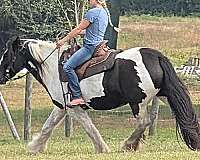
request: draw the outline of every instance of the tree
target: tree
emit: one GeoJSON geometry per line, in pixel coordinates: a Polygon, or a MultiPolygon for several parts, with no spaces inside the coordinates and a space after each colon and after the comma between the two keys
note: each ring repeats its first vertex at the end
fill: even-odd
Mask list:
{"type": "MultiPolygon", "coordinates": [[[[119,0],[108,0],[107,2],[109,11],[110,11],[111,16],[111,20],[114,26],[118,27],[119,25],[119,19],[121,11],[121,1],[119,0]]],[[[114,29],[113,27],[109,26],[107,29],[105,37],[105,39],[109,40],[108,45],[111,48],[116,49],[117,45],[117,40],[118,34],[114,29]]]]}
{"type": "MultiPolygon", "coordinates": [[[[65,1],[67,0],[1,0],[0,3],[1,7],[0,8],[0,50],[7,40],[14,35],[19,35],[25,38],[37,38],[45,40],[52,40],[61,30],[66,29],[70,30],[69,22],[67,19],[68,17],[71,22],[71,26],[75,25],[75,15],[73,9],[74,9],[74,5],[71,0],[65,1]],[[67,18],[66,16],[67,13],[67,18]]],[[[79,0],[78,6],[84,0],[79,0]]]]}

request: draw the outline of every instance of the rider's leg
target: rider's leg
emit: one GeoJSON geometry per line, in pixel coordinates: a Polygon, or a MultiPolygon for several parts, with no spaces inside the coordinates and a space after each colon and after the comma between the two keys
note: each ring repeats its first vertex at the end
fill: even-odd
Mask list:
{"type": "Polygon", "coordinates": [[[70,89],[71,89],[73,97],[73,100],[69,103],[72,105],[77,105],[84,102],[81,96],[81,91],[78,78],[75,72],[75,68],[81,65],[92,57],[92,55],[94,50],[93,48],[95,47],[84,47],[80,49],[70,57],[70,59],[66,62],[65,63],[63,68],[65,72],[67,75],[70,89]]]}

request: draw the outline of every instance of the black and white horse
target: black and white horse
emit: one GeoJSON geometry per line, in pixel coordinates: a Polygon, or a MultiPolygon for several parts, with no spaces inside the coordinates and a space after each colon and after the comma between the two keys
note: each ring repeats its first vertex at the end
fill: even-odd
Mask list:
{"type": "MultiPolygon", "coordinates": [[[[114,65],[111,69],[84,79],[80,83],[84,99],[90,104],[90,107],[96,110],[108,110],[116,108],[126,104],[129,104],[137,121],[137,127],[131,136],[123,143],[123,149],[132,150],[136,150],[143,136],[145,130],[150,123],[149,117],[147,115],[147,104],[151,101],[154,96],[161,97],[165,97],[165,99],[170,106],[175,116],[176,121],[185,142],[188,147],[193,150],[197,150],[200,149],[200,131],[198,121],[196,115],[193,110],[190,98],[187,90],[176,74],[169,60],[159,52],[153,49],[147,48],[132,48],[120,53],[116,56],[114,65]]],[[[62,89],[59,79],[58,66],[58,55],[57,51],[44,61],[44,60],[56,47],[55,43],[37,40],[22,40],[18,39],[11,41],[7,44],[7,49],[0,58],[0,83],[3,84],[14,76],[23,68],[27,68],[40,83],[45,87],[55,106],[51,114],[46,121],[41,131],[28,145],[29,152],[34,153],[40,152],[45,148],[47,141],[56,125],[62,120],[66,112],[63,108],[64,104],[62,89]]],[[[72,109],[68,109],[69,114],[80,122],[93,143],[97,153],[105,152],[109,152],[109,148],[106,144],[89,117],[86,111],[78,107],[72,109]]],[[[67,83],[64,83],[64,89],[67,93],[67,83]]]]}

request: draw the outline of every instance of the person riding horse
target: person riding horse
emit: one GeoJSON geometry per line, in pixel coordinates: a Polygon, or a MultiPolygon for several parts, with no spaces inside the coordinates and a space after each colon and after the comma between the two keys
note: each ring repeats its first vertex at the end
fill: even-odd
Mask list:
{"type": "Polygon", "coordinates": [[[98,44],[102,42],[107,28],[110,16],[109,12],[107,8],[105,0],[90,0],[90,5],[93,7],[85,14],[84,18],[76,28],[75,28],[66,36],[57,42],[57,46],[58,48],[64,45],[65,42],[68,42],[73,38],[79,34],[84,30],[86,30],[85,35],[83,41],[83,47],[76,52],[71,56],[69,60],[64,63],[63,69],[66,74],[68,78],[69,86],[71,90],[72,94],[72,101],[68,103],[71,106],[84,105],[85,103],[84,98],[83,100],[82,95],[78,78],[75,72],[75,68],[81,65],[87,61],[91,58],[98,44]]]}

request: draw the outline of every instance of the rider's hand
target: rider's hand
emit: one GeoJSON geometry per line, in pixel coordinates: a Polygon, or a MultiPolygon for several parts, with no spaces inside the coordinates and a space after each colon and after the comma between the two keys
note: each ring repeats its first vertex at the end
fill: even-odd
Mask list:
{"type": "Polygon", "coordinates": [[[65,42],[65,40],[63,39],[56,41],[56,45],[58,49],[59,48],[63,46],[65,42]]]}

